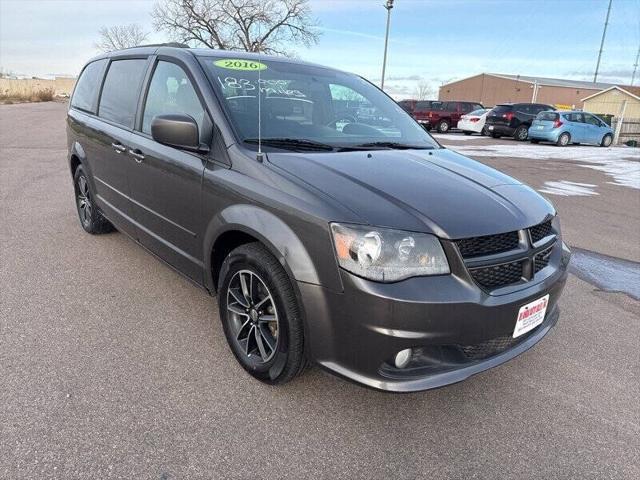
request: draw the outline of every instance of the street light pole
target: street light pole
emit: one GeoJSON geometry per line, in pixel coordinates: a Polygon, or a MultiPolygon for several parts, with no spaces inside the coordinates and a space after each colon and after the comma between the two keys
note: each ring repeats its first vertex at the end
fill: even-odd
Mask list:
{"type": "Polygon", "coordinates": [[[382,70],[381,89],[384,89],[384,84],[385,74],[387,55],[388,41],[390,24],[390,20],[391,10],[393,7],[394,0],[387,0],[384,6],[387,10],[387,18],[385,39],[384,52],[382,70]]]}
{"type": "Polygon", "coordinates": [[[596,68],[595,70],[593,83],[596,83],[599,70],[600,63],[603,50],[604,43],[606,35],[609,18],[612,4],[612,0],[609,0],[609,3],[605,21],[604,26],[600,47],[597,60],[596,68]]]}

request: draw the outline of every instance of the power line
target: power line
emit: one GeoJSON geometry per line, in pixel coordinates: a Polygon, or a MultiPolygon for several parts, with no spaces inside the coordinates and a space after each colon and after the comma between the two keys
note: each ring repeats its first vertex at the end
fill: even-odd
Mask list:
{"type": "Polygon", "coordinates": [[[593,82],[596,83],[603,49],[609,18],[612,4],[612,0],[609,0],[609,3],[606,17],[599,51],[598,56],[593,82]]]}

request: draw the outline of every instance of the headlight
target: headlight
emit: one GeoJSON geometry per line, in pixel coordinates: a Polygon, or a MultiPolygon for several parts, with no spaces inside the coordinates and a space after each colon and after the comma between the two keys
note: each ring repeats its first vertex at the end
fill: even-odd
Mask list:
{"type": "Polygon", "coordinates": [[[405,232],[396,230],[355,225],[348,225],[332,223],[331,227],[334,243],[339,265],[346,270],[356,275],[377,281],[392,282],[416,276],[438,275],[450,273],[449,266],[440,242],[435,236],[421,233],[405,232]]]}

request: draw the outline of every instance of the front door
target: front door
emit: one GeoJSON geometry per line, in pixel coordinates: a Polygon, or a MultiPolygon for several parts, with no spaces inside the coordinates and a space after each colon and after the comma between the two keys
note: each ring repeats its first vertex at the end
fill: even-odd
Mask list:
{"type": "Polygon", "coordinates": [[[201,181],[207,160],[205,156],[182,150],[155,142],[151,136],[151,122],[155,115],[180,113],[191,115],[198,124],[204,144],[210,141],[211,124],[193,85],[185,70],[177,64],[162,60],[157,62],[149,86],[143,110],[140,131],[133,132],[129,154],[132,159],[129,178],[133,212],[139,228],[139,239],[141,243],[180,271],[199,283],[203,280],[202,246],[201,181]]]}

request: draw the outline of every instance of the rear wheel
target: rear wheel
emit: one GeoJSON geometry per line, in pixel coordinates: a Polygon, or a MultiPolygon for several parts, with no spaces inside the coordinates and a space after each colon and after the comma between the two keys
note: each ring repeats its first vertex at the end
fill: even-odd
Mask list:
{"type": "Polygon", "coordinates": [[[612,143],[612,135],[610,134],[606,134],[603,138],[600,145],[603,147],[609,147],[612,143]]]}
{"type": "Polygon", "coordinates": [[[225,260],[221,268],[218,292],[220,316],[228,343],[236,358],[243,368],[258,380],[271,384],[281,384],[290,380],[303,370],[305,364],[302,320],[297,300],[288,275],[276,258],[267,251],[265,247],[258,243],[251,243],[239,247],[231,252],[225,260]]]}
{"type": "Polygon", "coordinates": [[[450,128],[450,124],[448,120],[443,120],[439,121],[436,127],[437,131],[440,133],[446,133],[448,132],[450,128]]]}
{"type": "Polygon", "coordinates": [[[569,133],[567,132],[563,132],[559,137],[556,143],[559,146],[563,146],[561,147],[567,146],[570,142],[571,138],[569,133]]]}
{"type": "Polygon", "coordinates": [[[486,127],[483,127],[480,133],[481,133],[481,136],[485,136],[489,135],[489,133],[486,127]]]}
{"type": "Polygon", "coordinates": [[[515,139],[519,141],[523,141],[527,140],[528,136],[528,126],[524,125],[520,125],[515,131],[513,135],[515,139]]]}
{"type": "Polygon", "coordinates": [[[104,216],[94,201],[94,196],[89,183],[87,175],[82,165],[78,165],[74,174],[74,188],[76,200],[76,205],[81,225],[86,232],[93,234],[98,234],[107,233],[114,230],[113,226],[104,216]]]}

